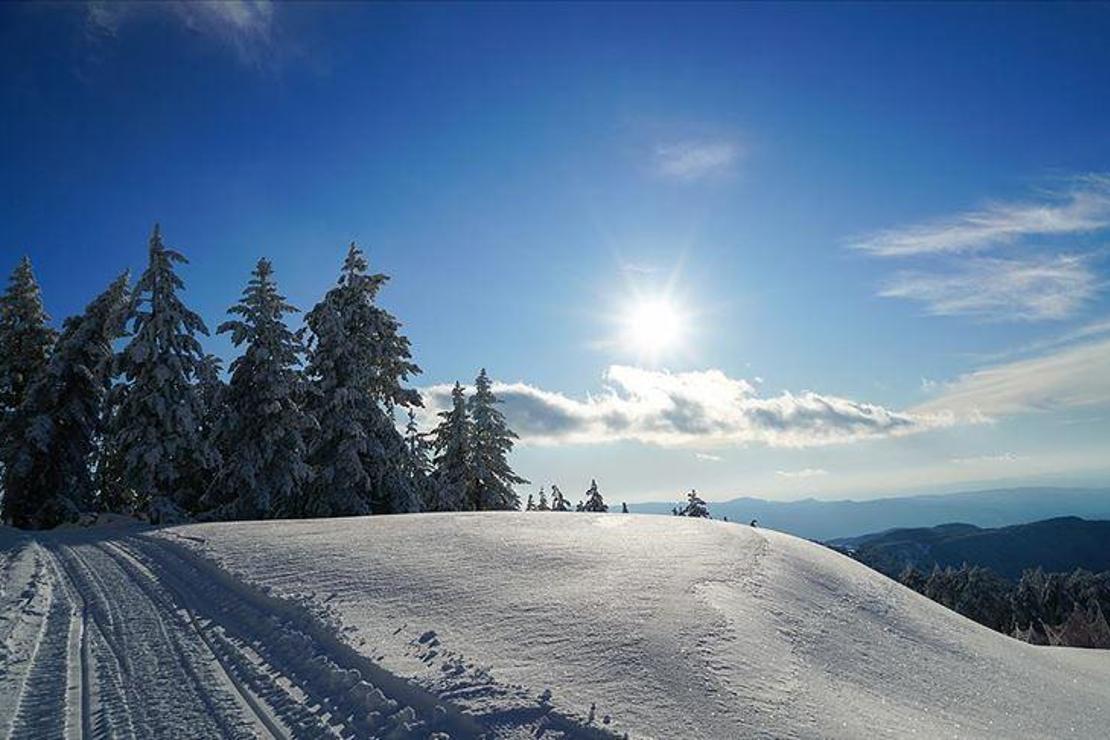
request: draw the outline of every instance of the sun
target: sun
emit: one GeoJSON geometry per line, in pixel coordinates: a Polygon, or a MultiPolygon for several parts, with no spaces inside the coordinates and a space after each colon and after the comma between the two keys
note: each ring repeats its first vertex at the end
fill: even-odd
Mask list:
{"type": "Polygon", "coordinates": [[[673,302],[666,298],[658,297],[637,300],[625,310],[622,322],[622,333],[624,342],[628,348],[642,355],[650,357],[658,357],[678,347],[682,340],[686,330],[683,312],[673,302]]]}

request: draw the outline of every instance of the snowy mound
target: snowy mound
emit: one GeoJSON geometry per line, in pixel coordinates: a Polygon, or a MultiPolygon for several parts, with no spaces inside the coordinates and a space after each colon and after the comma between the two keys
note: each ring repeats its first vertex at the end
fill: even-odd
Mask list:
{"type": "Polygon", "coordinates": [[[310,613],[334,627],[342,642],[376,666],[501,734],[563,731],[566,735],[675,738],[920,736],[925,737],[1102,737],[1110,723],[1110,652],[1031,646],[992,632],[828,549],[787,535],[723,522],[615,514],[440,514],[324,520],[191,525],[134,538],[184,546],[215,561],[266,598],[310,613]]]}

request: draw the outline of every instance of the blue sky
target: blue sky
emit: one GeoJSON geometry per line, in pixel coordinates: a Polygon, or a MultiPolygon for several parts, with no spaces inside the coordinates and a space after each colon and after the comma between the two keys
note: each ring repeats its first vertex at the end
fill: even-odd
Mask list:
{"type": "MultiPolygon", "coordinates": [[[[187,299],[215,328],[259,256],[271,256],[283,290],[306,309],[333,283],[346,244],[355,239],[393,280],[383,296],[413,340],[430,406],[442,399],[442,386],[488,367],[524,440],[514,457],[522,475],[578,493],[594,476],[612,499],[674,498],[693,485],[713,500],[737,495],[851,497],[1029,483],[1106,484],[1110,479],[1110,306],[1106,290],[1110,264],[1110,7],[1094,5],[588,5],[297,5],[248,3],[0,5],[0,270],[30,254],[55,320],[77,310],[122,268],[142,269],[149,226],[158,219],[170,244],[189,256],[187,299]],[[674,342],[650,349],[629,337],[628,316],[644,304],[669,306],[674,342]]],[[[233,352],[223,336],[205,344],[227,358],[233,352]]]]}

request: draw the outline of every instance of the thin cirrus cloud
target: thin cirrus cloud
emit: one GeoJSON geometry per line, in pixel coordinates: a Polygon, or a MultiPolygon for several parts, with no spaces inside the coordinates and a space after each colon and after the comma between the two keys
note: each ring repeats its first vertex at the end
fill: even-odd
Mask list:
{"type": "Polygon", "coordinates": [[[85,4],[86,29],[91,36],[115,38],[128,26],[137,21],[157,17],[178,24],[200,37],[212,40],[231,49],[242,63],[258,67],[272,60],[275,5],[269,0],[223,0],[219,1],[167,0],[160,2],[105,2],[94,0],[85,4]]]}
{"type": "Polygon", "coordinates": [[[731,172],[742,154],[741,146],[731,141],[696,141],[692,140],[658,145],[655,151],[655,165],[659,174],[670,179],[689,182],[731,172]]]}
{"type": "Polygon", "coordinates": [[[965,315],[994,320],[1025,320],[1064,319],[1074,314],[1088,301],[1096,295],[1098,283],[1087,259],[1080,255],[1060,255],[1026,260],[979,257],[965,261],[949,271],[932,273],[908,271],[899,274],[880,291],[880,296],[910,299],[924,303],[929,314],[946,316],[965,315]]]}
{"type": "MultiPolygon", "coordinates": [[[[519,383],[496,383],[494,388],[510,425],[526,443],[546,445],[605,443],[628,440],[668,447],[719,447],[761,443],[773,447],[810,447],[909,434],[950,423],[945,414],[911,414],[891,410],[878,405],[809,392],[762,397],[748,380],[732,378],[717,370],[676,373],[615,365],[606,370],[604,392],[581,399],[519,383]]],[[[448,406],[451,386],[441,385],[424,390],[428,415],[448,406]]]]}
{"type": "Polygon", "coordinates": [[[1093,232],[1110,227],[1110,175],[1097,174],[1076,178],[1072,186],[1061,193],[1051,193],[1041,202],[995,203],[984,208],[929,222],[875,232],[855,241],[852,247],[877,256],[900,257],[928,254],[944,254],[974,252],[1034,236],[1040,237],[1093,232]]]}
{"type": "Polygon", "coordinates": [[[1067,347],[1039,356],[996,365],[971,372],[943,385],[936,397],[912,409],[911,413],[927,415],[946,414],[958,422],[974,422],[1021,414],[1056,411],[1087,407],[1110,406],[1110,338],[1067,347]]]}
{"type": "Polygon", "coordinates": [[[776,471],[776,475],[786,478],[793,479],[805,479],[824,476],[828,475],[828,471],[821,468],[802,468],[804,469],[787,471],[781,470],[776,471]]]}
{"type": "Polygon", "coordinates": [[[929,258],[926,269],[902,270],[884,285],[878,295],[921,302],[930,315],[967,316],[990,320],[1030,321],[1061,320],[1078,314],[1102,287],[1092,266],[1092,255],[1075,245],[1065,253],[1044,253],[1044,241],[1092,234],[1110,228],[1110,176],[1098,174],[1074,178],[1065,190],[1045,194],[1040,200],[1017,203],[995,203],[984,208],[920,224],[880,231],[857,239],[850,245],[855,249],[880,258],[929,258]]]}

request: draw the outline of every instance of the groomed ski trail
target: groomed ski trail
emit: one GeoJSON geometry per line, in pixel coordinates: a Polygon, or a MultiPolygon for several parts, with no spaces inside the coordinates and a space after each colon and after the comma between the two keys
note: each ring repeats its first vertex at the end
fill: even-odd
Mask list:
{"type": "MultiPolygon", "coordinates": [[[[517,727],[506,726],[504,717],[492,723],[462,713],[429,691],[387,672],[340,641],[332,626],[323,624],[299,607],[244,586],[224,572],[172,543],[132,533],[104,537],[88,533],[58,533],[25,540],[3,554],[2,627],[4,667],[0,675],[0,705],[13,709],[0,726],[0,736],[15,739],[124,738],[476,738],[486,736],[534,736],[535,717],[517,727]]],[[[549,733],[553,737],[578,735],[564,730],[549,733]]]]}

